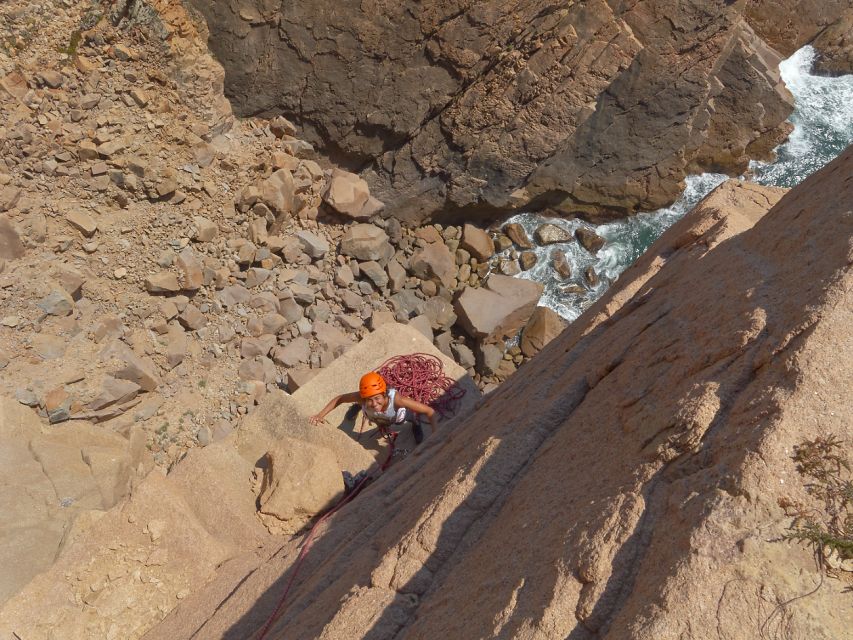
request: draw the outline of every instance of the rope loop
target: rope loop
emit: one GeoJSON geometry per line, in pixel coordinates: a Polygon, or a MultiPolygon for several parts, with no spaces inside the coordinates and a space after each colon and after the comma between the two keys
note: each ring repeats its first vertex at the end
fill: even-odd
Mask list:
{"type": "Polygon", "coordinates": [[[443,420],[455,414],[459,402],[466,392],[453,379],[444,373],[441,360],[435,356],[423,352],[393,357],[384,362],[377,370],[383,377],[389,387],[396,388],[402,395],[427,405],[435,409],[443,420]]]}

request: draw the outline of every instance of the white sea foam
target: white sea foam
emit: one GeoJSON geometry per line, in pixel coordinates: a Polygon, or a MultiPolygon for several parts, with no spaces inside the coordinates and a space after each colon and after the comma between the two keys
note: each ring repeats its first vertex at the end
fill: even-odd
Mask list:
{"type": "MultiPolygon", "coordinates": [[[[534,268],[518,276],[541,282],[546,286],[540,304],[549,307],[571,322],[587,307],[670,226],[726,179],[726,175],[706,173],[687,177],[685,191],[673,205],[653,212],[642,213],[624,220],[596,226],[577,220],[550,219],[536,214],[524,213],[513,217],[508,221],[521,223],[531,237],[536,227],[548,221],[572,232],[580,226],[592,228],[608,242],[595,258],[574,242],[535,248],[539,261],[534,268]],[[557,280],[550,259],[555,250],[565,251],[572,268],[572,278],[567,281],[557,280]],[[591,265],[602,280],[595,288],[585,283],[584,272],[591,265]],[[565,287],[573,285],[584,288],[584,293],[565,293],[565,287]]],[[[816,54],[812,46],[806,46],[781,63],[780,70],[782,77],[795,99],[795,109],[790,118],[794,129],[788,140],[776,150],[777,158],[773,163],[751,162],[749,178],[761,184],[792,187],[834,158],[853,141],[853,74],[834,78],[817,76],[810,73],[816,54]]]]}

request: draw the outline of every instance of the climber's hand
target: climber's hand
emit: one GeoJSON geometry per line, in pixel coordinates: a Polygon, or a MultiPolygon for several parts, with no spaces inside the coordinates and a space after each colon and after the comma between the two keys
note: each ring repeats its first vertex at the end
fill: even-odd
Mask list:
{"type": "Polygon", "coordinates": [[[321,414],[317,414],[309,417],[309,422],[313,425],[318,425],[326,422],[325,418],[320,415],[321,414]]]}

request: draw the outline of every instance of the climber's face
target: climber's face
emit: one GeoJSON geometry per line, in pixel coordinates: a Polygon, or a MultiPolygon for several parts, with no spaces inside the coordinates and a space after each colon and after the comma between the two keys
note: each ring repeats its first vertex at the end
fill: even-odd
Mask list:
{"type": "Polygon", "coordinates": [[[374,411],[377,412],[383,412],[387,405],[387,394],[377,394],[370,397],[365,400],[366,405],[374,411]]]}

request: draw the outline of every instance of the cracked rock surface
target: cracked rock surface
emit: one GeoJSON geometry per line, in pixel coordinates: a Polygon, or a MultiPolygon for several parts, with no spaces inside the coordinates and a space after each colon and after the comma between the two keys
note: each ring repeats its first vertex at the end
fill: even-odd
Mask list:
{"type": "Polygon", "coordinates": [[[414,224],[431,218],[446,222],[541,206],[602,219],[660,207],[677,198],[686,173],[707,170],[742,173],[750,158],[765,158],[787,134],[791,97],[778,77],[778,61],[816,37],[835,73],[849,65],[850,41],[843,38],[850,11],[847,1],[726,3],[710,0],[685,3],[673,0],[561,2],[542,0],[488,3],[465,0],[417,2],[379,0],[361,3],[236,1],[191,2],[206,18],[211,32],[210,47],[226,70],[226,93],[239,114],[284,114],[333,160],[362,174],[389,214],[414,224]]]}

